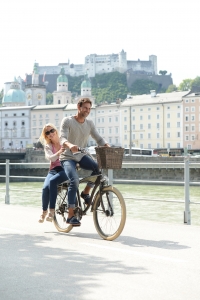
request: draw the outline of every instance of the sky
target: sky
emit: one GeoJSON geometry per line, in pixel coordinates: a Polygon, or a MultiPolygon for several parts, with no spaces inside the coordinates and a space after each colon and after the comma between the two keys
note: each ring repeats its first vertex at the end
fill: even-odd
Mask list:
{"type": "Polygon", "coordinates": [[[199,15],[200,1],[196,0],[185,1],[171,0],[166,1],[156,0],[142,0],[138,1],[130,0],[117,1],[111,0],[75,0],[71,1],[55,0],[8,0],[1,1],[0,8],[0,90],[5,82],[10,81],[19,76],[25,79],[25,73],[32,73],[34,62],[38,62],[40,66],[57,65],[64,62],[68,62],[76,64],[84,64],[85,56],[91,54],[106,54],[119,53],[123,48],[127,55],[127,60],[149,60],[149,55],[157,55],[158,70],[167,70],[172,76],[174,84],[179,85],[181,81],[187,78],[193,79],[200,74],[200,40],[199,28],[200,20],[199,15]]]}

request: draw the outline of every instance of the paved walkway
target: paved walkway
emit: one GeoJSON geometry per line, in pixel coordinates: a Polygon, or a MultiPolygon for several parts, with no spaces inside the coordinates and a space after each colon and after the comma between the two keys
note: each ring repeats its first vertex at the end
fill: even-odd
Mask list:
{"type": "Polygon", "coordinates": [[[110,299],[123,300],[163,300],[167,299],[174,300],[200,300],[200,228],[192,225],[178,225],[154,222],[127,220],[126,226],[121,236],[113,242],[104,241],[96,233],[91,215],[85,216],[82,221],[82,227],[73,229],[69,234],[58,233],[53,224],[46,222],[40,225],[37,221],[40,214],[40,209],[20,206],[0,204],[0,300],[38,300],[53,299],[104,300],[110,299]]]}

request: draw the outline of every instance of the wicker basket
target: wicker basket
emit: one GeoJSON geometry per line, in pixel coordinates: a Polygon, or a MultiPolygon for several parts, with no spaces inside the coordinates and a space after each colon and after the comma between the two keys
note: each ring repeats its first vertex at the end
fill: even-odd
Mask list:
{"type": "Polygon", "coordinates": [[[96,147],[95,149],[96,151],[97,161],[100,169],[120,169],[122,166],[122,161],[124,153],[124,148],[112,147],[96,147]]]}

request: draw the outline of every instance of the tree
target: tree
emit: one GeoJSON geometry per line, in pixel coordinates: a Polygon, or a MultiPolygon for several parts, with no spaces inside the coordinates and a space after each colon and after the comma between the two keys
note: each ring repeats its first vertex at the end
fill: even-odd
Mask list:
{"type": "Polygon", "coordinates": [[[170,93],[176,91],[177,91],[177,86],[173,84],[172,84],[170,85],[169,85],[166,91],[166,93],[170,93]]]}
{"type": "Polygon", "coordinates": [[[53,94],[51,93],[47,93],[46,98],[46,104],[49,105],[53,104],[53,94]]]}
{"type": "Polygon", "coordinates": [[[192,88],[193,86],[198,87],[200,87],[200,76],[197,76],[196,78],[192,80],[191,84],[192,88]]]}
{"type": "Polygon", "coordinates": [[[167,71],[165,70],[161,70],[160,69],[159,74],[164,75],[168,74],[167,73],[167,71]]]}
{"type": "Polygon", "coordinates": [[[185,91],[191,90],[193,80],[188,78],[189,79],[184,79],[180,84],[178,88],[180,89],[178,90],[185,91]]]}
{"type": "Polygon", "coordinates": [[[129,89],[132,95],[136,95],[149,94],[150,92],[150,90],[154,90],[158,91],[159,87],[160,86],[156,83],[150,80],[146,79],[139,79],[134,82],[133,83],[130,89],[129,89]]]}

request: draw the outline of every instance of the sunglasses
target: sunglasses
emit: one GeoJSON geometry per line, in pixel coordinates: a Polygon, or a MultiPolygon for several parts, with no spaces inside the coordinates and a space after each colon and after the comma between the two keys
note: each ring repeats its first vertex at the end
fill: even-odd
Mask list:
{"type": "Polygon", "coordinates": [[[50,133],[54,133],[56,130],[55,129],[51,129],[51,130],[45,132],[45,135],[49,135],[50,133]]]}

